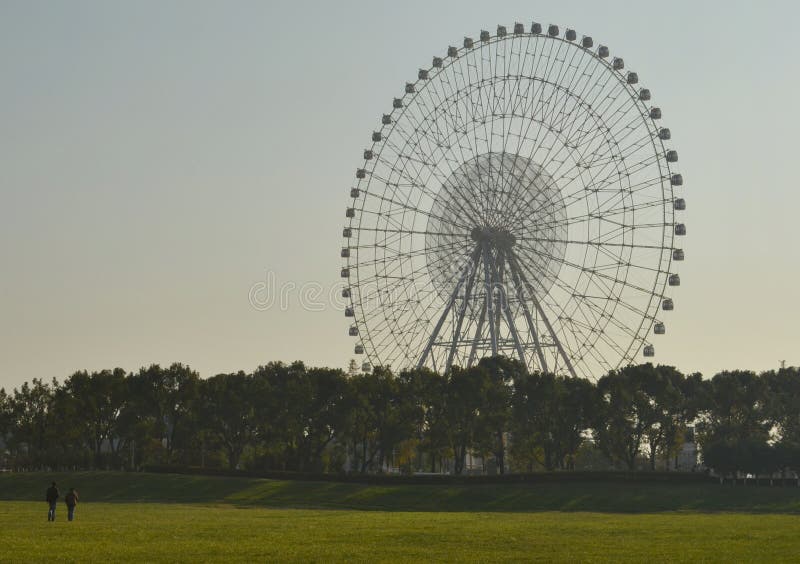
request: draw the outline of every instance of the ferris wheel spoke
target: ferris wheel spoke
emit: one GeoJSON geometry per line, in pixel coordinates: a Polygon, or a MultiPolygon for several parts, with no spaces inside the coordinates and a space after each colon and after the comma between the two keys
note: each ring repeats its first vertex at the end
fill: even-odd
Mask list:
{"type": "MultiPolygon", "coordinates": [[[[612,153],[607,152],[599,153],[595,152],[592,160],[585,160],[585,154],[579,154],[581,160],[575,163],[579,170],[588,173],[593,180],[604,174],[630,176],[658,161],[660,157],[651,153],[638,159],[631,159],[640,152],[653,140],[648,132],[632,141],[624,147],[619,146],[619,141],[624,141],[628,138],[613,138],[618,152],[612,153]],[[607,172],[611,165],[617,167],[616,171],[607,172]],[[624,173],[619,167],[624,167],[624,173]],[[632,166],[628,164],[632,162],[632,166]]],[[[566,170],[562,175],[557,177],[557,181],[568,178],[566,170]]],[[[563,187],[565,188],[579,176],[575,175],[563,187]]],[[[589,186],[594,185],[590,182],[589,186]]]]}
{"type": "Polygon", "coordinates": [[[383,258],[373,261],[365,261],[357,267],[363,269],[375,267],[375,277],[388,281],[388,280],[415,282],[414,274],[418,276],[422,275],[427,271],[436,271],[440,276],[446,278],[448,272],[455,274],[455,271],[465,259],[463,254],[450,253],[442,256],[440,259],[430,260],[424,265],[413,268],[413,260],[415,257],[422,257],[424,255],[414,255],[416,256],[405,255],[396,258],[392,262],[396,263],[390,268],[385,265],[390,262],[383,258]],[[403,266],[413,269],[407,273],[402,270],[403,266]],[[384,266],[379,271],[377,266],[384,266]]]}
{"type": "MultiPolygon", "coordinates": [[[[562,280],[556,278],[555,282],[555,286],[560,289],[570,298],[574,297],[575,288],[567,286],[562,280]]],[[[568,318],[572,316],[566,311],[564,304],[559,304],[558,307],[561,316],[568,318]]],[[[592,326],[596,325],[600,321],[597,319],[590,319],[586,316],[586,321],[592,326]]],[[[524,257],[526,254],[523,250],[522,253],[524,257]]],[[[531,291],[535,291],[532,287],[531,291]]],[[[584,314],[585,317],[585,311],[584,314]]]]}
{"type": "MultiPolygon", "coordinates": [[[[615,78],[610,75],[601,88],[597,90],[596,95],[591,101],[586,102],[587,107],[594,108],[592,113],[585,112],[583,121],[579,122],[577,118],[568,124],[569,133],[568,137],[576,146],[584,146],[591,143],[597,135],[612,134],[615,128],[621,120],[625,118],[636,105],[631,99],[626,89],[620,85],[615,78]],[[607,115],[612,116],[612,120],[603,120],[604,124],[602,129],[594,130],[587,128],[588,121],[598,115],[607,115]],[[585,137],[581,142],[571,139],[572,132],[576,131],[576,125],[578,130],[588,137],[588,141],[585,137]],[[600,95],[604,98],[598,102],[600,95]]],[[[639,112],[634,113],[640,117],[639,112]]]]}
{"type": "Polygon", "coordinates": [[[598,247],[622,247],[640,249],[654,249],[663,250],[662,245],[648,245],[628,243],[619,243],[607,242],[576,240],[571,239],[569,240],[545,238],[541,237],[518,237],[517,240],[523,242],[552,243],[559,243],[591,246],[598,247]]]}
{"type": "MultiPolygon", "coordinates": [[[[520,101],[520,107],[524,109],[520,114],[527,115],[532,115],[533,103],[532,97],[535,92],[532,95],[531,91],[535,83],[535,80],[528,80],[527,87],[525,93],[520,101]],[[528,105],[529,99],[531,106],[528,105]]],[[[538,70],[540,63],[543,58],[540,54],[542,51],[536,52],[540,42],[537,37],[534,43],[534,52],[527,58],[531,60],[531,71],[528,76],[534,77],[539,76],[538,70]]],[[[528,138],[528,133],[533,122],[532,120],[528,120],[524,136],[522,133],[522,128],[526,122],[520,120],[520,128],[517,135],[518,139],[518,143],[514,153],[519,154],[524,139],[528,138]]],[[[544,49],[544,43],[541,48],[544,49]]]]}
{"type": "Polygon", "coordinates": [[[573,50],[572,60],[565,67],[564,75],[558,76],[554,83],[562,86],[559,90],[557,96],[554,90],[555,99],[552,102],[545,105],[544,117],[548,123],[552,124],[552,127],[558,130],[564,130],[564,120],[571,115],[572,112],[564,113],[571,96],[574,96],[574,79],[580,75],[576,72],[578,67],[573,65],[574,59],[578,52],[573,50]],[[571,68],[573,69],[572,76],[569,81],[565,85],[566,74],[571,68]]]}
{"type": "MultiPolygon", "coordinates": [[[[560,169],[560,166],[562,166],[566,163],[566,159],[564,159],[560,162],[562,162],[562,165],[560,165],[558,169],[555,171],[557,174],[560,169]]],[[[601,131],[602,129],[603,128],[598,128],[598,131],[601,131]]],[[[616,159],[614,159],[616,165],[616,159]]],[[[555,145],[555,143],[552,144],[555,145]]],[[[554,156],[553,158],[555,158],[554,156]]],[[[577,175],[576,176],[577,178],[577,175]]]]}
{"type": "MultiPolygon", "coordinates": [[[[579,153],[581,159],[577,164],[581,170],[594,171],[595,175],[602,173],[611,165],[627,164],[638,152],[643,151],[652,140],[652,135],[649,130],[639,128],[627,127],[624,135],[614,135],[609,130],[607,140],[613,140],[613,147],[607,144],[605,146],[598,143],[599,138],[589,138],[586,145],[575,145],[576,149],[579,153]],[[597,148],[588,151],[596,142],[597,148]],[[630,139],[632,135],[639,133],[639,136],[630,139]],[[587,151],[579,151],[585,146],[587,151]],[[586,159],[589,155],[592,159],[586,159]]],[[[650,153],[637,161],[658,161],[658,155],[650,153]]],[[[626,168],[626,173],[630,173],[630,170],[626,168]]]]}
{"type": "Polygon", "coordinates": [[[379,232],[381,233],[413,235],[423,236],[432,235],[444,237],[456,237],[461,236],[455,232],[443,231],[417,230],[412,229],[392,228],[364,227],[354,227],[350,229],[355,233],[360,232],[379,232]]]}
{"type": "MultiPolygon", "coordinates": [[[[522,103],[520,95],[521,80],[522,76],[521,72],[524,65],[524,59],[521,54],[521,44],[517,54],[517,72],[511,75],[510,70],[507,65],[503,70],[501,75],[506,78],[502,78],[501,82],[503,89],[502,101],[498,108],[493,109],[492,116],[500,116],[500,123],[502,127],[502,152],[504,155],[507,151],[508,143],[511,137],[510,132],[511,122],[506,129],[506,116],[516,114],[522,103]],[[514,76],[514,85],[509,88],[509,76],[514,76]],[[516,95],[507,96],[505,92],[515,91],[516,95]]],[[[503,174],[502,166],[506,163],[501,160],[501,166],[500,177],[505,185],[508,181],[509,176],[503,174]]],[[[494,140],[494,130],[497,119],[492,119],[491,123],[492,129],[492,140],[494,140]]],[[[525,52],[530,46],[530,35],[526,39],[525,52]]],[[[533,81],[528,80],[526,92],[530,90],[533,81]]],[[[516,152],[515,155],[512,166],[516,166],[516,152]]],[[[496,89],[496,82],[492,81],[493,89],[496,89]]],[[[512,59],[513,53],[514,42],[512,42],[512,59]]],[[[501,183],[501,191],[503,186],[501,183]]]]}
{"type": "MultiPolygon", "coordinates": [[[[618,298],[614,299],[605,299],[606,306],[601,307],[592,301],[579,294],[572,293],[572,298],[577,299],[593,313],[591,322],[586,315],[588,311],[582,308],[578,308],[584,315],[587,321],[587,327],[608,345],[613,348],[616,348],[618,353],[624,357],[627,353],[619,345],[608,336],[604,329],[605,325],[602,319],[607,319],[606,324],[611,323],[617,329],[625,333],[630,337],[634,339],[638,339],[638,334],[632,331],[626,326],[617,320],[614,314],[617,305],[626,303],[618,298]],[[612,310],[608,310],[608,305],[613,305],[612,310]],[[602,323],[603,327],[599,328],[602,323]]],[[[575,319],[571,316],[566,316],[570,321],[575,319]]],[[[564,288],[567,292],[569,288],[564,288]]]]}
{"type": "Polygon", "coordinates": [[[394,229],[398,231],[402,231],[403,223],[394,223],[394,216],[410,211],[421,215],[425,217],[435,219],[453,227],[468,230],[469,228],[467,224],[454,222],[452,219],[436,215],[434,215],[431,211],[398,202],[387,198],[383,196],[377,196],[373,195],[372,197],[384,203],[390,203],[396,209],[380,211],[364,208],[361,209],[362,214],[374,216],[379,219],[385,220],[387,223],[391,221],[395,225],[394,229]]]}
{"type": "MultiPolygon", "coordinates": [[[[618,320],[614,313],[605,315],[609,324],[613,325],[615,329],[623,333],[634,343],[639,341],[640,337],[638,333],[632,330],[626,325],[618,320]]],[[[598,331],[599,338],[604,341],[607,345],[615,350],[620,357],[625,358],[629,355],[629,351],[620,346],[617,342],[612,339],[606,331],[598,331]]],[[[589,301],[582,302],[592,308],[599,309],[599,307],[589,301]]]]}
{"type": "MultiPolygon", "coordinates": [[[[530,106],[525,108],[522,114],[525,115],[535,116],[537,114],[532,110],[541,104],[543,94],[550,78],[553,69],[552,60],[552,42],[549,45],[549,54],[545,57],[539,57],[539,60],[546,58],[545,68],[543,72],[544,77],[540,82],[540,87],[536,89],[530,99],[530,106]]],[[[515,154],[519,153],[524,140],[528,139],[528,132],[534,121],[535,120],[528,120],[528,125],[524,136],[520,136],[515,154]]],[[[538,128],[536,137],[532,144],[534,148],[530,153],[532,156],[539,143],[539,136],[542,132],[542,128],[538,128]]],[[[536,81],[529,81],[529,88],[533,86],[536,81]]],[[[559,44],[559,53],[561,47],[559,44]]]]}
{"type": "Polygon", "coordinates": [[[639,330],[632,330],[626,325],[620,322],[614,314],[617,306],[621,306],[628,311],[633,313],[644,321],[655,319],[650,313],[635,306],[627,300],[622,298],[621,293],[614,294],[613,289],[608,287],[607,285],[595,284],[598,290],[607,294],[603,296],[592,296],[588,294],[573,293],[572,297],[578,299],[586,305],[599,313],[601,317],[605,317],[620,331],[635,340],[639,338],[639,330]],[[607,311],[607,306],[614,304],[611,312],[607,311]],[[607,305],[602,307],[596,304],[604,301],[607,305]]]}
{"type": "MultiPolygon", "coordinates": [[[[396,190],[401,187],[409,187],[406,202],[411,198],[413,190],[418,190],[421,198],[423,195],[433,198],[436,193],[428,188],[428,181],[432,177],[440,183],[447,179],[444,173],[438,168],[437,163],[430,163],[429,158],[435,153],[432,149],[425,155],[420,156],[422,141],[418,138],[415,143],[411,146],[412,150],[411,154],[407,154],[399,147],[395,148],[396,160],[392,164],[379,155],[378,164],[385,166],[389,172],[389,176],[383,176],[379,173],[373,172],[373,177],[377,178],[384,186],[394,188],[393,196],[397,195],[396,190]],[[392,178],[395,174],[408,182],[402,183],[392,178]],[[424,171],[428,171],[428,177],[423,177],[424,171]]],[[[399,131],[403,131],[402,127],[397,126],[399,131]]],[[[371,191],[367,190],[367,196],[371,191]]]]}
{"type": "MultiPolygon", "coordinates": [[[[523,97],[521,93],[521,85],[526,58],[521,55],[521,48],[517,56],[518,60],[517,71],[514,75],[514,86],[515,94],[511,97],[509,105],[504,108],[504,114],[516,114],[523,103],[523,97]]],[[[508,142],[511,138],[509,129],[508,134],[503,134],[503,145],[502,152],[505,153],[508,147],[508,142]]],[[[529,34],[526,39],[525,51],[527,54],[531,43],[531,37],[529,34]]],[[[527,80],[526,94],[529,91],[532,81],[527,80]]],[[[508,75],[508,71],[506,71],[505,75],[508,75]]]]}
{"type": "MultiPolygon", "coordinates": [[[[461,205],[466,205],[470,207],[472,215],[479,215],[484,212],[482,212],[473,206],[471,201],[467,200],[461,205]]],[[[465,162],[467,160],[464,154],[464,148],[462,143],[456,143],[456,147],[457,145],[462,158],[465,162]]],[[[425,128],[419,122],[415,122],[415,130],[421,131],[425,131],[425,128]]],[[[450,175],[454,174],[455,170],[448,160],[448,164],[450,169],[450,175]]],[[[470,179],[469,185],[474,186],[473,182],[470,179]]],[[[443,185],[446,181],[446,180],[441,182],[443,185]]]]}
{"type": "MultiPolygon", "coordinates": [[[[545,109],[548,108],[553,98],[559,90],[554,84],[551,77],[555,64],[548,64],[552,61],[548,61],[544,77],[540,86],[537,97],[532,102],[537,108],[543,105],[545,109]],[[544,91],[547,89],[546,84],[551,89],[547,99],[543,100],[544,91]]],[[[530,153],[531,158],[541,146],[540,135],[545,128],[539,128],[536,133],[536,137],[533,141],[530,153]]],[[[553,59],[556,62],[563,46],[559,41],[558,49],[553,59]]],[[[539,114],[534,111],[526,112],[529,115],[536,116],[539,114]]],[[[539,119],[544,123],[544,118],[539,119]]],[[[540,161],[544,167],[544,162],[540,161]]],[[[551,55],[552,53],[552,44],[551,46],[551,55]]],[[[543,161],[547,161],[546,157],[543,161]]]]}
{"type": "MultiPolygon", "coordinates": [[[[597,122],[597,126],[593,131],[592,137],[596,137],[599,138],[611,133],[611,127],[598,117],[598,110],[587,105],[584,101],[581,105],[584,116],[584,123],[590,119],[592,119],[597,122]]],[[[544,166],[549,166],[549,159],[553,148],[557,145],[553,144],[548,152],[542,160],[544,166]]],[[[614,101],[617,97],[609,95],[607,99],[614,101]]],[[[582,145],[576,143],[575,145],[576,149],[582,145]]],[[[567,96],[569,92],[565,92],[564,96],[567,96]]],[[[560,127],[557,131],[564,131],[560,127]]]]}
{"type": "Polygon", "coordinates": [[[664,179],[659,178],[651,178],[643,180],[631,185],[623,190],[616,188],[612,188],[612,183],[605,183],[600,187],[596,187],[589,190],[583,190],[571,196],[564,199],[566,207],[573,206],[582,202],[593,195],[599,195],[606,194],[611,198],[620,194],[630,197],[638,193],[653,187],[662,185],[664,179]]]}
{"type": "MultiPolygon", "coordinates": [[[[629,147],[621,148],[618,144],[633,132],[631,130],[623,138],[614,137],[611,127],[604,123],[601,127],[597,127],[592,136],[582,142],[571,145],[578,156],[574,166],[578,172],[565,183],[560,182],[569,175],[567,170],[560,174],[561,168],[567,163],[566,159],[562,159],[560,165],[553,172],[557,182],[561,184],[563,189],[579,178],[584,178],[579,171],[584,171],[589,174],[592,181],[589,186],[593,185],[595,179],[605,172],[610,165],[614,165],[616,176],[624,175],[628,176],[632,172],[627,168],[626,160],[637,148],[634,143],[629,147]],[[593,160],[586,160],[587,153],[580,150],[582,146],[591,147],[602,139],[606,140],[605,151],[598,153],[596,149],[592,151],[593,160]],[[611,140],[617,152],[612,151],[611,140]],[[600,170],[596,169],[596,165],[601,165],[600,170]]],[[[584,183],[584,189],[589,187],[584,183]]],[[[598,144],[598,148],[604,146],[598,144]]],[[[565,143],[565,147],[570,145],[565,143]]]]}
{"type": "MultiPolygon", "coordinates": [[[[521,150],[523,140],[528,137],[527,133],[532,125],[533,121],[528,122],[528,128],[525,135],[520,137],[520,141],[516,151],[518,152],[521,150]]],[[[587,121],[592,115],[592,112],[588,112],[584,111],[587,117],[586,116],[587,121]]],[[[538,142],[534,142],[534,146],[538,146],[538,142]]],[[[588,108],[584,107],[585,111],[588,108]]],[[[578,98],[581,100],[584,98],[578,98]]],[[[591,108],[591,105],[587,106],[591,108]]]]}
{"type": "MultiPolygon", "coordinates": [[[[417,162],[429,162],[427,155],[435,152],[429,144],[428,151],[421,151],[422,139],[430,139],[426,128],[420,126],[419,120],[410,113],[405,117],[415,125],[413,135],[405,131],[401,125],[394,126],[401,132],[405,134],[407,141],[406,145],[411,147],[413,153],[420,155],[420,158],[408,159],[405,150],[391,143],[387,139],[387,145],[390,145],[398,156],[398,160],[405,159],[405,165],[401,167],[396,162],[390,165],[390,170],[396,171],[400,170],[403,174],[408,166],[408,161],[417,162]],[[409,143],[408,140],[413,140],[415,143],[409,143]],[[425,134],[421,137],[420,132],[425,134]]],[[[425,183],[421,183],[417,180],[420,174],[420,170],[415,170],[415,175],[406,175],[421,190],[430,194],[425,183]]],[[[447,151],[440,151],[440,144],[438,139],[433,139],[437,146],[437,151],[442,153],[443,158],[446,158],[452,173],[453,167],[452,161],[447,157],[447,151]]],[[[432,170],[432,174],[438,178],[439,182],[443,182],[443,177],[436,166],[432,170]]],[[[444,113],[449,116],[449,111],[444,113]]],[[[437,106],[434,111],[439,107],[437,106]]]]}
{"type": "MultiPolygon", "coordinates": [[[[596,363],[606,369],[614,367],[601,352],[597,346],[593,344],[591,347],[584,347],[580,355],[581,361],[587,355],[593,358],[596,363]]],[[[609,338],[604,331],[600,331],[595,328],[589,331],[594,337],[594,343],[601,339],[609,348],[623,359],[627,359],[627,356],[623,356],[625,351],[612,339],[609,338]]],[[[574,326],[571,321],[569,325],[574,326]]]]}
{"type": "MultiPolygon", "coordinates": [[[[351,268],[360,269],[396,260],[405,261],[411,261],[415,258],[422,257],[426,257],[429,253],[424,249],[414,251],[390,253],[373,259],[369,259],[355,263],[351,268]]],[[[464,244],[461,242],[450,245],[440,246],[435,249],[439,251],[450,251],[448,255],[453,260],[462,255],[457,251],[463,250],[464,244]]]]}
{"type": "MultiPolygon", "coordinates": [[[[591,74],[587,73],[585,68],[581,76],[584,80],[582,89],[577,93],[577,87],[570,89],[575,92],[574,99],[581,101],[581,106],[592,107],[598,107],[598,100],[602,94],[607,92],[606,87],[614,80],[613,76],[609,74],[605,75],[605,80],[601,82],[597,72],[603,73],[604,65],[595,60],[594,57],[589,57],[586,62],[585,67],[591,67],[591,74]],[[591,98],[592,91],[594,91],[591,98]]],[[[565,137],[569,140],[579,122],[579,114],[576,114],[576,118],[562,125],[561,129],[567,132],[565,137]]],[[[588,113],[584,112],[584,119],[581,123],[580,130],[584,128],[590,116],[588,113]]],[[[613,100],[615,98],[606,93],[605,101],[613,100]]]]}
{"type": "MultiPolygon", "coordinates": [[[[658,156],[651,156],[647,159],[635,163],[633,169],[627,166],[626,160],[630,155],[621,151],[610,155],[606,152],[587,162],[582,154],[581,161],[577,162],[579,173],[563,182],[567,175],[566,171],[555,179],[560,183],[563,191],[578,179],[583,177],[580,171],[585,171],[589,176],[590,182],[579,187],[572,192],[567,192],[564,196],[565,200],[573,200],[575,196],[580,194],[584,197],[597,185],[598,181],[603,185],[611,186],[621,183],[623,176],[628,177],[646,168],[658,160],[658,156]],[[612,164],[616,170],[607,171],[612,164]],[[624,173],[619,167],[624,167],[624,173]],[[603,174],[610,175],[602,178],[603,174]]],[[[631,155],[636,153],[631,151],[631,155]]]]}
{"type": "MultiPolygon", "coordinates": [[[[468,124],[476,114],[472,98],[467,96],[471,91],[469,84],[464,77],[463,67],[464,55],[460,54],[447,68],[451,73],[456,91],[465,93],[464,100],[465,102],[463,120],[464,136],[460,138],[468,143],[470,138],[466,135],[468,124]]],[[[470,154],[477,155],[477,140],[474,149],[470,144],[466,147],[470,154]]],[[[461,149],[466,148],[460,144],[461,149]]]]}
{"type": "MultiPolygon", "coordinates": [[[[574,215],[569,218],[566,223],[568,225],[583,223],[587,221],[600,221],[605,217],[613,217],[619,215],[623,216],[634,213],[664,206],[671,203],[671,200],[661,198],[650,201],[641,201],[631,205],[625,203],[625,200],[636,193],[629,194],[625,192],[615,192],[610,194],[605,201],[600,203],[595,211],[584,214],[574,215]]],[[[542,225],[546,227],[552,225],[552,223],[543,223],[542,225]]]]}
{"type": "MultiPolygon", "coordinates": [[[[639,291],[646,294],[650,294],[650,290],[624,280],[620,280],[603,272],[597,268],[591,268],[577,264],[566,259],[559,260],[563,265],[578,271],[593,275],[603,279],[615,282],[622,284],[631,289],[639,291]]],[[[540,250],[531,248],[526,251],[535,256],[541,256],[550,259],[555,259],[559,258],[540,250]]],[[[627,266],[629,265],[621,263],[615,266],[627,266]]]]}
{"type": "MultiPolygon", "coordinates": [[[[477,58],[482,50],[482,45],[481,47],[470,49],[461,60],[467,68],[467,76],[470,80],[470,84],[482,83],[482,63],[480,72],[479,70],[477,58]],[[470,74],[471,69],[474,74],[474,79],[470,74]]],[[[477,91],[470,89],[470,100],[474,91],[477,95],[477,99],[473,104],[473,120],[477,123],[483,121],[477,118],[493,111],[490,107],[495,97],[491,96],[487,92],[484,100],[484,89],[477,89],[477,91]]],[[[485,142],[491,151],[491,134],[487,131],[486,124],[482,122],[484,135],[487,139],[485,142]]],[[[473,128],[476,151],[479,146],[479,139],[477,135],[479,128],[473,128]]]]}
{"type": "MultiPolygon", "coordinates": [[[[625,157],[619,152],[603,152],[600,157],[596,156],[591,160],[586,159],[586,153],[581,152],[577,146],[569,158],[561,158],[553,171],[555,180],[565,192],[564,199],[570,199],[574,194],[589,190],[599,181],[607,182],[611,178],[611,185],[620,183],[622,178],[630,174],[626,166],[625,157]],[[566,192],[567,188],[580,180],[582,185],[577,187],[573,193],[566,192]],[[562,170],[571,160],[574,164],[572,169],[562,170]]],[[[616,140],[612,137],[604,139],[607,143],[616,140]]]]}
{"type": "Polygon", "coordinates": [[[608,301],[615,302],[630,312],[647,320],[655,320],[655,316],[647,310],[642,309],[635,306],[629,302],[618,297],[600,296],[602,295],[595,296],[584,294],[576,294],[575,296],[588,302],[608,301]]]}

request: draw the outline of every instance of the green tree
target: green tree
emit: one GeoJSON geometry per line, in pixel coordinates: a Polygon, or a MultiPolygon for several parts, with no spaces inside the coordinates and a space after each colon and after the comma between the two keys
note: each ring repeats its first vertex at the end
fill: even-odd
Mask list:
{"type": "MultiPolygon", "coordinates": [[[[300,470],[319,472],[325,470],[323,454],[336,437],[342,434],[346,414],[344,410],[344,398],[347,380],[341,370],[326,368],[311,368],[306,371],[309,393],[303,416],[305,424],[295,442],[299,445],[300,470]]],[[[327,470],[340,471],[342,468],[331,468],[327,470]]]]}
{"type": "Polygon", "coordinates": [[[260,436],[269,454],[266,459],[268,467],[301,471],[323,471],[323,452],[340,433],[345,415],[344,396],[348,381],[341,370],[322,368],[307,369],[302,362],[295,362],[290,365],[274,362],[258,368],[253,377],[261,383],[261,398],[256,407],[259,416],[260,436]]]}
{"type": "Polygon", "coordinates": [[[768,371],[761,375],[767,389],[766,395],[765,414],[775,429],[779,441],[789,444],[800,444],[800,368],[790,367],[774,371],[768,371]]]}
{"type": "Polygon", "coordinates": [[[766,380],[758,377],[753,371],[724,371],[717,374],[708,382],[706,394],[707,402],[701,413],[702,423],[701,431],[698,435],[703,446],[715,442],[725,441],[733,443],[753,438],[766,442],[769,438],[769,432],[772,424],[767,406],[770,404],[769,391],[766,380]]]}
{"type": "Polygon", "coordinates": [[[413,398],[407,393],[409,389],[407,381],[396,377],[386,368],[376,367],[372,372],[349,378],[348,382],[347,409],[347,435],[352,442],[356,466],[361,473],[373,467],[381,471],[386,463],[393,454],[395,448],[403,441],[413,437],[416,429],[415,421],[413,417],[413,398]]]}
{"type": "Polygon", "coordinates": [[[702,388],[701,376],[697,373],[688,379],[672,366],[655,366],[648,363],[624,368],[609,373],[598,381],[597,389],[600,399],[600,408],[594,429],[598,445],[611,458],[623,462],[629,470],[635,470],[637,457],[646,449],[651,470],[655,470],[658,455],[666,459],[676,453],[682,443],[688,424],[696,418],[700,405],[694,398],[702,388]]]}
{"type": "Polygon", "coordinates": [[[535,372],[516,378],[514,389],[511,426],[512,432],[512,451],[516,459],[529,471],[533,471],[533,463],[537,462],[549,471],[557,469],[573,469],[574,459],[584,440],[585,432],[596,418],[597,402],[593,385],[587,380],[563,377],[535,372]]]}
{"type": "Polygon", "coordinates": [[[352,446],[352,461],[350,466],[361,473],[366,472],[372,464],[377,454],[378,439],[377,435],[378,417],[373,401],[374,396],[378,396],[377,382],[372,373],[350,376],[344,401],[347,414],[342,438],[348,441],[352,446]]]}
{"type": "Polygon", "coordinates": [[[236,469],[245,448],[252,443],[257,429],[256,412],[253,401],[254,383],[251,377],[241,371],[233,374],[220,374],[201,382],[199,388],[199,416],[202,422],[203,429],[209,431],[223,446],[230,469],[236,469]]]}
{"type": "Polygon", "coordinates": [[[4,388],[0,388],[0,442],[3,446],[0,450],[0,468],[6,468],[8,461],[6,455],[6,446],[12,430],[13,416],[12,411],[11,396],[6,392],[4,388]]]}
{"type": "Polygon", "coordinates": [[[53,440],[57,433],[52,424],[54,395],[59,386],[55,380],[50,384],[46,383],[39,379],[34,378],[30,384],[26,382],[18,389],[14,389],[13,396],[10,401],[10,408],[12,429],[8,444],[10,449],[16,454],[17,466],[32,468],[47,466],[56,467],[58,462],[49,452],[56,441],[53,440]]]}
{"type": "Polygon", "coordinates": [[[784,440],[782,440],[774,445],[775,453],[775,464],[777,468],[781,473],[782,479],[785,479],[788,471],[792,469],[800,468],[800,444],[784,440]]]}
{"type": "Polygon", "coordinates": [[[598,381],[597,389],[600,400],[598,414],[594,427],[595,438],[599,447],[610,458],[620,461],[631,471],[636,469],[636,461],[647,439],[647,434],[657,422],[657,413],[653,406],[652,398],[646,391],[645,381],[652,376],[653,368],[651,364],[628,366],[619,370],[609,372],[598,381]]]}
{"type": "Polygon", "coordinates": [[[403,382],[406,398],[405,403],[404,416],[414,429],[421,460],[427,456],[427,471],[436,472],[437,468],[436,464],[438,459],[441,469],[441,464],[444,458],[452,454],[447,438],[445,420],[445,414],[447,378],[425,367],[402,372],[398,378],[403,382]]]}
{"type": "Polygon", "coordinates": [[[769,416],[770,395],[766,379],[758,377],[753,371],[721,371],[706,383],[706,406],[701,412],[701,422],[697,436],[700,441],[704,463],[723,475],[740,471],[758,473],[763,470],[759,456],[766,455],[772,422],[769,416]]]}
{"type": "Polygon", "coordinates": [[[7,393],[4,388],[0,388],[0,440],[6,440],[12,428],[12,398],[7,393]]]}
{"type": "Polygon", "coordinates": [[[125,371],[119,367],[113,370],[105,370],[89,374],[85,371],[76,372],[66,380],[59,394],[64,399],[59,403],[70,414],[65,424],[74,427],[78,438],[93,454],[94,467],[102,466],[102,450],[105,445],[115,458],[122,443],[119,438],[118,424],[120,415],[128,397],[125,371]]]}
{"type": "Polygon", "coordinates": [[[660,455],[666,460],[677,453],[682,444],[688,425],[696,419],[699,405],[694,396],[702,391],[701,376],[697,373],[688,378],[672,366],[654,366],[647,364],[641,375],[641,390],[647,397],[652,410],[648,417],[649,425],[645,432],[651,470],[655,470],[657,458],[660,455]]]}
{"type": "Polygon", "coordinates": [[[188,367],[179,363],[175,363],[165,369],[158,365],[142,368],[132,381],[131,393],[136,394],[139,409],[153,418],[152,430],[158,440],[163,440],[167,463],[171,463],[180,439],[185,439],[184,426],[190,425],[192,413],[196,410],[199,391],[199,375],[188,367]]]}
{"type": "Polygon", "coordinates": [[[485,427],[479,435],[483,440],[483,444],[477,445],[481,451],[490,452],[494,457],[495,464],[500,474],[504,474],[506,465],[505,455],[506,447],[506,435],[509,429],[513,389],[513,383],[524,375],[527,370],[525,366],[516,360],[500,356],[482,358],[477,366],[486,370],[490,380],[484,391],[485,397],[481,412],[480,423],[485,427]]]}
{"type": "Polygon", "coordinates": [[[465,369],[454,366],[447,377],[441,421],[444,434],[454,459],[454,473],[458,475],[464,473],[467,451],[489,443],[493,438],[493,430],[481,413],[487,404],[487,398],[493,383],[491,374],[485,366],[477,366],[465,369]]]}
{"type": "Polygon", "coordinates": [[[704,465],[713,469],[722,476],[734,475],[740,468],[739,453],[736,444],[722,440],[708,442],[704,445],[702,453],[702,458],[704,465]]]}

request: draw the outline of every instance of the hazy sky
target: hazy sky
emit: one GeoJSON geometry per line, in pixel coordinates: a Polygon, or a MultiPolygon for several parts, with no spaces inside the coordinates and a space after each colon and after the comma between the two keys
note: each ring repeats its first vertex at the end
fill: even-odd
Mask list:
{"type": "Polygon", "coordinates": [[[282,359],[345,367],[353,352],[345,318],[336,307],[306,312],[293,294],[286,308],[255,309],[247,295],[271,271],[277,283],[319,283],[325,290],[338,283],[340,238],[351,180],[371,132],[407,80],[465,36],[503,24],[535,21],[567,25],[611,47],[652,91],[679,152],[687,199],[685,257],[666,336],[657,339],[657,361],[710,375],[726,367],[765,369],[800,362],[800,248],[798,163],[800,55],[796,33],[800,10],[794,2],[609,1],[567,2],[406,1],[380,2],[0,1],[0,386],[13,387],[34,377],[63,379],[75,370],[120,367],[132,370],[149,363],[187,362],[205,376],[282,359]]]}

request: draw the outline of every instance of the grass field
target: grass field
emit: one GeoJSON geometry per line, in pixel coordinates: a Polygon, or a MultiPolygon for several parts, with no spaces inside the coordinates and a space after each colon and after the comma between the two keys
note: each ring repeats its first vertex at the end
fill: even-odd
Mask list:
{"type": "Polygon", "coordinates": [[[79,473],[0,475],[0,561],[70,560],[75,561],[433,561],[691,561],[696,562],[797,561],[800,549],[800,488],[739,487],[702,485],[630,484],[564,484],[429,486],[384,486],[147,474],[79,473]],[[46,504],[40,500],[51,477],[63,487],[75,486],[82,494],[75,521],[68,524],[62,503],[56,523],[46,523],[46,504]]]}

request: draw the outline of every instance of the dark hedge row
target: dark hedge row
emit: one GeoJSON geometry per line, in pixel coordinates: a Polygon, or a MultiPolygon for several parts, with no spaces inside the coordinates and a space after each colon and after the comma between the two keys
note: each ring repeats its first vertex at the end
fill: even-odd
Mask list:
{"type": "Polygon", "coordinates": [[[450,484],[469,485],[515,483],[566,483],[589,482],[654,483],[719,483],[719,479],[704,473],[651,471],[637,472],[620,471],[616,472],[602,471],[569,471],[495,474],[491,475],[463,475],[441,474],[409,475],[397,474],[315,473],[233,470],[220,468],[214,469],[189,466],[169,465],[147,465],[141,470],[153,473],[252,478],[305,481],[317,481],[379,485],[446,485],[450,484]]]}

